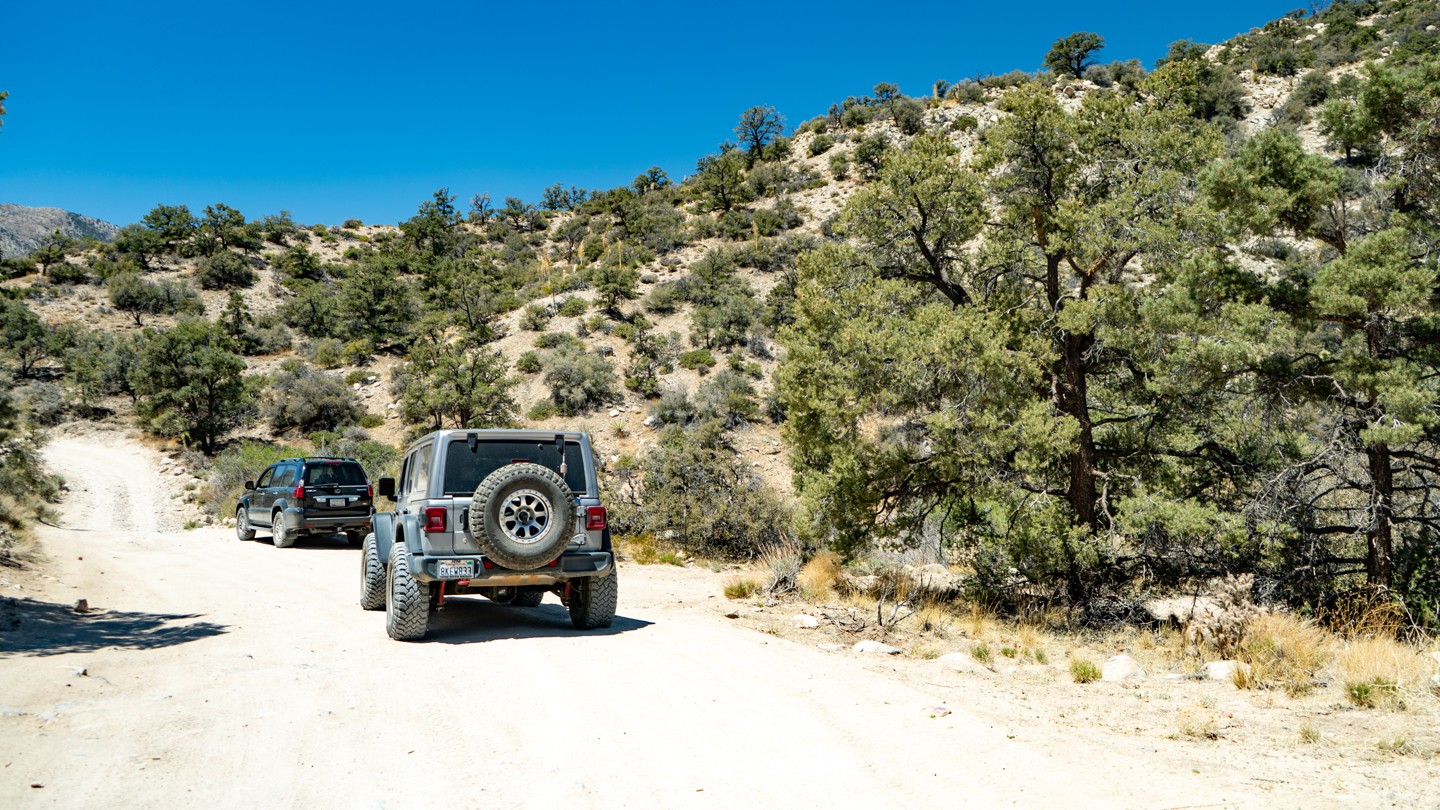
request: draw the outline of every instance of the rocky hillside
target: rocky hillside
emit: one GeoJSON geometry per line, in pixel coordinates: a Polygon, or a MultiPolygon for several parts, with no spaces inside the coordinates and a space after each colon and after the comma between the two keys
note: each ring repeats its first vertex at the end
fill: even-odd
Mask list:
{"type": "Polygon", "coordinates": [[[65,236],[80,240],[111,241],[120,230],[117,226],[94,218],[50,207],[30,207],[0,202],[0,257],[19,257],[28,255],[38,249],[45,238],[58,231],[65,236]]]}

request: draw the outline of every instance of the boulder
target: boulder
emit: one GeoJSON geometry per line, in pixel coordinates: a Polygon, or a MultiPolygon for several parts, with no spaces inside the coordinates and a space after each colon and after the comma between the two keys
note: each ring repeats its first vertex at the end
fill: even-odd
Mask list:
{"type": "Polygon", "coordinates": [[[878,641],[870,640],[864,640],[856,643],[852,648],[852,651],[860,653],[877,653],[889,655],[897,655],[901,653],[900,649],[878,641]]]}
{"type": "Polygon", "coordinates": [[[1250,673],[1251,667],[1243,662],[1232,660],[1223,660],[1206,663],[1203,668],[1207,680],[1232,682],[1237,671],[1244,672],[1247,677],[1250,673]]]}
{"type": "Polygon", "coordinates": [[[943,665],[957,672],[968,674],[987,674],[990,670],[965,652],[953,652],[940,656],[937,660],[943,665]]]}
{"type": "Polygon", "coordinates": [[[1120,683],[1141,681],[1147,678],[1147,673],[1136,660],[1127,655],[1122,654],[1111,657],[1102,667],[1102,680],[1109,682],[1120,682],[1120,683]]]}
{"type": "Polygon", "coordinates": [[[814,629],[820,626],[819,620],[815,617],[805,614],[797,614],[794,618],[795,626],[800,629],[814,629]]]}

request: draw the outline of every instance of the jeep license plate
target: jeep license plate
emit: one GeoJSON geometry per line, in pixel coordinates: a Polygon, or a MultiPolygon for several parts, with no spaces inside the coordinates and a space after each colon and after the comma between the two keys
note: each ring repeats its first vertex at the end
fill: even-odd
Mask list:
{"type": "Polygon", "coordinates": [[[455,579],[470,578],[474,576],[475,568],[475,560],[465,559],[467,560],[438,560],[437,565],[437,577],[441,579],[455,579]]]}

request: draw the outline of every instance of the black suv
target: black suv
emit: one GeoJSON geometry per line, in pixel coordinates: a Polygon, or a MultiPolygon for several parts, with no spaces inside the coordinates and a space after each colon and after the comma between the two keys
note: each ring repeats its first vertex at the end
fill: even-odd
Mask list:
{"type": "Polygon", "coordinates": [[[360,546],[363,537],[370,531],[374,492],[361,465],[355,459],[331,457],[284,458],[266,469],[257,480],[244,482],[245,492],[237,503],[236,530],[240,540],[254,540],[257,527],[270,529],[275,548],[292,547],[299,536],[307,534],[326,535],[343,532],[352,546],[360,546]]]}

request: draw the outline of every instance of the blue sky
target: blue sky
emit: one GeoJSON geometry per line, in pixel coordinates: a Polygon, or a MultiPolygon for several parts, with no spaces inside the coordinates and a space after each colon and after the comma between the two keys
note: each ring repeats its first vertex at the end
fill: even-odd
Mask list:
{"type": "Polygon", "coordinates": [[[288,209],[299,223],[395,222],[409,217],[436,188],[447,187],[463,204],[479,192],[535,200],[553,182],[598,189],[622,184],[656,164],[678,179],[727,137],[743,108],[773,104],[793,126],[885,80],[914,96],[926,94],[933,82],[1038,67],[1054,39],[1081,29],[1104,36],[1103,61],[1138,58],[1149,67],[1178,38],[1216,43],[1299,6],[1296,0],[1212,0],[1206,3],[919,2],[541,3],[342,3],[68,2],[16,1],[1,17],[0,89],[11,92],[0,132],[0,202],[59,207],[124,225],[138,220],[156,204],[230,204],[252,219],[288,209]]]}

